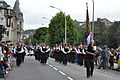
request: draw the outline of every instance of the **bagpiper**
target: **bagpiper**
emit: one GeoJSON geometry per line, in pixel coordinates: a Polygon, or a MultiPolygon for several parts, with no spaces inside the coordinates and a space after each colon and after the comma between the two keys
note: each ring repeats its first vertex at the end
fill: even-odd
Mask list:
{"type": "Polygon", "coordinates": [[[70,50],[67,44],[66,43],[64,48],[63,46],[63,50],[62,50],[64,54],[63,55],[63,65],[67,65],[67,56],[69,52],[70,54],[70,50]]]}

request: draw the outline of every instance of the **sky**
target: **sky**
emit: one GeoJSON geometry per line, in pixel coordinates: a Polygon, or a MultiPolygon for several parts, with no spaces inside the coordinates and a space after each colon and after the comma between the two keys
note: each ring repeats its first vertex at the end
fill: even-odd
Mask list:
{"type": "MultiPolygon", "coordinates": [[[[54,8],[49,7],[49,6],[53,6],[58,8],[62,10],[67,15],[69,14],[73,20],[81,21],[85,21],[86,17],[86,2],[88,2],[89,10],[89,15],[90,15],[89,17],[92,22],[92,16],[93,12],[92,14],[93,7],[92,0],[19,0],[20,4],[21,11],[23,12],[24,18],[24,27],[25,31],[27,29],[36,29],[40,27],[48,27],[48,25],[53,16],[54,16],[60,11],[54,8]],[[46,17],[48,19],[43,19],[42,17],[46,17]]],[[[95,20],[97,20],[97,18],[106,18],[111,21],[113,22],[116,21],[120,21],[120,0],[94,0],[95,6],[95,20]]],[[[13,7],[16,0],[5,0],[7,3],[11,5],[11,7],[13,7]]]]}

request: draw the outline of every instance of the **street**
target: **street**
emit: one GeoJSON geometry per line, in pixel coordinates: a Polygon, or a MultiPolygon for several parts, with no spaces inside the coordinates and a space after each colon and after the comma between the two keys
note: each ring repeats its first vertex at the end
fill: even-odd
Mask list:
{"type": "Polygon", "coordinates": [[[84,67],[82,66],[83,67],[76,65],[78,64],[70,64],[69,62],[67,66],[65,66],[63,65],[55,62],[54,59],[50,58],[48,60],[48,64],[44,65],[46,66],[41,65],[37,60],[36,62],[33,56],[32,57],[30,56],[26,56],[25,62],[21,64],[21,66],[17,68],[14,64],[13,66],[13,70],[9,72],[9,73],[6,80],[119,80],[120,78],[120,72],[115,71],[111,70],[104,70],[100,69],[102,70],[96,69],[94,71],[94,76],[90,78],[86,78],[86,74],[85,76],[86,71],[84,67]]]}

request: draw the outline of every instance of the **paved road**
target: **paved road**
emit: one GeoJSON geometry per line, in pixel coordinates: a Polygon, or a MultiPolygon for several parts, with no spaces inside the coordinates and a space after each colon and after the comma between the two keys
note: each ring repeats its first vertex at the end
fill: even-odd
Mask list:
{"type": "Polygon", "coordinates": [[[19,67],[18,68],[15,66],[13,66],[13,71],[10,72],[7,77],[7,80],[68,80],[66,76],[64,76],[58,72],[56,71],[48,65],[43,66],[37,61],[35,61],[33,57],[26,57],[25,63],[24,63],[19,67]]]}
{"type": "Polygon", "coordinates": [[[15,66],[13,66],[13,72],[12,70],[8,76],[7,75],[7,80],[119,80],[120,78],[120,72],[118,72],[111,70],[101,70],[95,69],[94,75],[93,77],[88,79],[89,78],[86,78],[85,72],[86,72],[85,68],[77,65],[78,64],[69,64],[66,66],[63,65],[55,62],[53,61],[55,60],[50,58],[47,65],[43,66],[37,61],[34,60],[34,57],[26,57],[25,63],[24,63],[18,68],[15,66]]]}

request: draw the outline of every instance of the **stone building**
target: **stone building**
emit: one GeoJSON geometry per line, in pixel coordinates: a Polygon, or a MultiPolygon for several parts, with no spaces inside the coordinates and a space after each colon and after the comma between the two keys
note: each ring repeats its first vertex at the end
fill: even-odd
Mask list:
{"type": "Polygon", "coordinates": [[[12,30],[11,29],[12,34],[11,32],[12,35],[10,36],[12,41],[15,41],[13,42],[17,41],[21,41],[23,28],[24,24],[23,26],[24,23],[23,14],[20,9],[19,4],[19,0],[16,0],[14,7],[13,6],[14,15],[12,19],[11,25],[12,24],[11,26],[12,30]]]}
{"type": "Polygon", "coordinates": [[[11,28],[10,29],[11,23],[11,18],[13,17],[12,13],[13,13],[11,6],[7,4],[4,0],[0,0],[0,27],[4,27],[6,30],[4,34],[3,33],[3,37],[2,40],[5,41],[9,40],[9,32],[11,28]]]}
{"type": "MultiPolygon", "coordinates": [[[[99,32],[100,27],[99,26],[99,22],[98,24],[99,21],[104,23],[105,25],[105,26],[109,27],[112,26],[113,22],[112,22],[105,18],[101,19],[102,18],[97,18],[97,21],[95,21],[94,26],[94,40],[98,42],[99,41],[99,37],[100,31],[99,32]]],[[[91,21],[91,25],[92,27],[92,23],[91,21]]]]}
{"type": "MultiPolygon", "coordinates": [[[[99,28],[100,30],[99,25],[98,21],[99,23],[99,21],[104,23],[105,25],[105,26],[109,27],[112,26],[113,22],[112,22],[105,18],[101,19],[102,18],[97,18],[97,21],[94,22],[94,39],[97,43],[99,40],[99,36],[100,38],[99,33],[100,35],[99,28]]],[[[77,29],[80,25],[82,27],[86,27],[86,23],[84,22],[79,21],[75,20],[74,19],[74,24],[75,22],[77,29]]],[[[92,23],[91,21],[89,25],[91,29],[92,31],[92,23]]]]}
{"type": "Polygon", "coordinates": [[[76,25],[76,27],[81,27],[79,26],[84,27],[86,26],[86,22],[85,22],[74,20],[74,22],[76,25]]]}
{"type": "Polygon", "coordinates": [[[13,8],[13,10],[11,6],[7,4],[4,0],[0,0],[0,27],[2,27],[6,28],[6,30],[4,34],[3,35],[2,41],[12,41],[15,45],[16,41],[21,41],[21,34],[23,30],[23,25],[24,21],[23,18],[23,14],[20,9],[19,4],[19,0],[16,0],[15,4],[13,8]]]}

